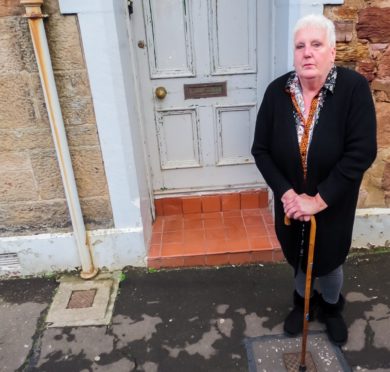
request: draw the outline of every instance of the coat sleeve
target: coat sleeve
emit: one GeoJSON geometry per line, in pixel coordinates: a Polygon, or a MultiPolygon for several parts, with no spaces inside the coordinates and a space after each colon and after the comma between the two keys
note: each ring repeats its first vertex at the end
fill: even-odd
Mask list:
{"type": "Polygon", "coordinates": [[[320,195],[329,206],[333,205],[348,192],[353,184],[360,181],[364,173],[375,160],[377,148],[376,141],[376,120],[375,109],[370,89],[367,81],[364,77],[360,77],[360,81],[356,85],[352,95],[351,104],[347,120],[343,155],[332,170],[327,178],[319,184],[317,188],[320,195]]]}
{"type": "Polygon", "coordinates": [[[266,91],[257,116],[255,131],[254,140],[251,152],[254,157],[257,166],[262,175],[269,186],[273,191],[275,195],[275,198],[280,199],[286,191],[292,188],[291,184],[287,180],[277,166],[272,156],[271,146],[273,131],[273,110],[274,104],[270,92],[270,87],[268,87],[267,91],[266,91]]]}

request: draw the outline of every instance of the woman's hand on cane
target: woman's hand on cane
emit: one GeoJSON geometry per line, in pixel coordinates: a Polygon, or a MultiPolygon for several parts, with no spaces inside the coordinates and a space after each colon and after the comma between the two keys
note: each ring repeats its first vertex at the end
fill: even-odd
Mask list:
{"type": "Polygon", "coordinates": [[[302,194],[298,195],[292,188],[283,195],[281,200],[283,204],[285,215],[290,218],[302,221],[310,221],[310,217],[327,208],[327,205],[320,195],[318,193],[313,197],[306,194],[302,194]]]}

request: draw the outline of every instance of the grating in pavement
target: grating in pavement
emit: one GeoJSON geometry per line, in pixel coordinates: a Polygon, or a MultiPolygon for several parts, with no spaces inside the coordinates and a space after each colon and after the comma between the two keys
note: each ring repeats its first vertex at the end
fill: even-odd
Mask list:
{"type": "Polygon", "coordinates": [[[71,294],[70,299],[66,308],[69,309],[85,308],[92,307],[93,303],[97,290],[98,289],[91,289],[87,290],[75,290],[71,292],[71,294]]]}
{"type": "MultiPolygon", "coordinates": [[[[297,352],[295,353],[287,353],[283,354],[283,358],[284,362],[287,372],[291,372],[300,371],[301,352],[297,352]]],[[[305,368],[307,369],[303,369],[307,372],[316,372],[317,370],[311,354],[310,352],[306,352],[305,361],[305,368]]]]}

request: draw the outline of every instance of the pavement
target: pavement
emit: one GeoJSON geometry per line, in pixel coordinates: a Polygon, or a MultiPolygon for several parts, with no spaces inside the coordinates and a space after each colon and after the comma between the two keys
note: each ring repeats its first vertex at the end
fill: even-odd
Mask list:
{"type": "MultiPolygon", "coordinates": [[[[144,269],[128,268],[124,269],[113,313],[112,322],[107,326],[88,326],[48,328],[46,319],[51,302],[59,285],[55,278],[37,278],[0,280],[0,371],[116,371],[175,372],[209,371],[213,372],[248,371],[248,341],[264,335],[277,335],[282,333],[282,324],[292,302],[292,270],[286,263],[233,267],[184,269],[151,271],[144,269]]],[[[345,266],[345,280],[343,292],[347,300],[344,314],[349,330],[349,340],[342,350],[345,358],[354,371],[390,371],[390,251],[365,254],[355,254],[349,258],[345,266]]],[[[310,329],[323,330],[321,323],[311,322],[310,329]]]]}

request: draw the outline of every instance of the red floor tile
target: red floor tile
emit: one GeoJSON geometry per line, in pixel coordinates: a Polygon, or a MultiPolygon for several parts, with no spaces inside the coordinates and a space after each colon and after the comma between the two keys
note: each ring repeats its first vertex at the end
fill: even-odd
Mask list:
{"type": "Polygon", "coordinates": [[[234,217],[224,217],[224,225],[227,226],[242,226],[243,228],[244,222],[244,221],[242,217],[241,216],[238,216],[234,217]]]}
{"type": "Polygon", "coordinates": [[[223,213],[222,213],[224,218],[235,217],[241,217],[241,212],[243,211],[239,210],[226,210],[228,211],[223,211],[223,213]]]}
{"type": "Polygon", "coordinates": [[[259,196],[259,206],[260,208],[264,208],[268,207],[269,203],[268,198],[268,193],[265,191],[260,191],[259,196]]]}
{"type": "Polygon", "coordinates": [[[169,231],[173,231],[182,230],[184,225],[184,222],[182,218],[180,216],[179,218],[168,220],[170,219],[165,219],[164,222],[163,232],[169,231]]]}
{"type": "Polygon", "coordinates": [[[244,227],[226,227],[225,230],[226,239],[229,240],[237,240],[248,237],[246,231],[244,227]]]}
{"type": "Polygon", "coordinates": [[[276,233],[274,227],[274,225],[268,225],[267,223],[265,230],[266,230],[269,237],[273,237],[276,238],[276,233]]]}
{"type": "Polygon", "coordinates": [[[266,214],[262,214],[264,220],[266,224],[268,224],[273,225],[274,221],[273,222],[273,217],[271,213],[264,213],[266,214]]]}
{"type": "Polygon", "coordinates": [[[223,216],[221,212],[211,212],[209,213],[204,213],[203,212],[202,217],[204,221],[211,219],[218,219],[222,220],[223,218],[223,216]]]}
{"type": "Polygon", "coordinates": [[[206,229],[205,234],[206,241],[207,240],[224,240],[225,238],[225,229],[223,228],[216,228],[214,229],[206,229]]]}
{"type": "Polygon", "coordinates": [[[221,197],[222,211],[237,210],[241,209],[240,208],[240,195],[239,193],[236,193],[232,194],[222,194],[221,197]]]}
{"type": "Polygon", "coordinates": [[[155,233],[164,231],[163,230],[163,217],[157,217],[154,223],[153,224],[153,232],[155,233]]]}
{"type": "Polygon", "coordinates": [[[201,197],[202,203],[202,212],[205,213],[216,212],[220,212],[221,210],[221,203],[220,196],[218,195],[212,195],[208,196],[203,196],[201,197]]]}
{"type": "Polygon", "coordinates": [[[164,246],[164,244],[175,243],[182,243],[183,241],[183,233],[180,229],[180,231],[164,232],[162,236],[162,242],[164,246]]]}
{"type": "Polygon", "coordinates": [[[189,267],[205,266],[206,264],[206,256],[204,255],[200,255],[202,256],[192,256],[184,257],[184,266],[189,267]]]}
{"type": "Polygon", "coordinates": [[[185,214],[183,215],[183,219],[184,221],[197,220],[203,220],[202,215],[203,214],[197,213],[193,213],[189,214],[185,214]]]}
{"type": "Polygon", "coordinates": [[[155,199],[154,202],[156,215],[159,216],[163,216],[164,212],[163,211],[163,199],[155,199]]]}
{"type": "Polygon", "coordinates": [[[161,250],[161,257],[173,257],[182,256],[183,250],[183,244],[181,243],[163,243],[161,250]]]}
{"type": "Polygon", "coordinates": [[[262,215],[261,211],[259,210],[261,209],[243,209],[242,211],[242,215],[245,216],[257,216],[262,215]]]}
{"type": "Polygon", "coordinates": [[[247,235],[251,238],[252,237],[267,236],[269,237],[270,235],[268,229],[267,229],[263,226],[258,226],[254,225],[256,226],[246,226],[247,235]]]}
{"type": "Polygon", "coordinates": [[[270,262],[274,262],[273,255],[273,250],[263,250],[265,251],[260,251],[252,252],[252,261],[253,263],[270,262]]]}
{"type": "Polygon", "coordinates": [[[247,264],[252,262],[252,254],[249,252],[246,252],[242,253],[230,253],[229,258],[229,263],[232,265],[236,265],[247,264]]]}
{"type": "Polygon", "coordinates": [[[164,268],[169,268],[182,267],[184,264],[184,258],[182,257],[165,257],[161,259],[161,267],[164,268]]]}
{"type": "Polygon", "coordinates": [[[206,253],[206,248],[205,241],[201,241],[197,242],[183,243],[182,254],[185,256],[183,257],[199,255],[204,256],[206,253]]]}
{"type": "Polygon", "coordinates": [[[161,267],[161,258],[153,258],[149,257],[148,260],[148,267],[151,268],[156,269],[160,269],[161,267]]]}
{"type": "Polygon", "coordinates": [[[249,238],[249,244],[252,250],[254,251],[256,250],[273,249],[272,244],[266,235],[265,237],[263,237],[249,238]]]}
{"type": "Polygon", "coordinates": [[[250,192],[245,192],[241,193],[241,209],[258,209],[259,207],[259,193],[255,191],[252,192],[248,191],[250,192]]]}
{"type": "Polygon", "coordinates": [[[286,260],[285,259],[284,255],[281,249],[279,248],[277,248],[273,250],[273,258],[275,262],[282,261],[286,260]]]}
{"type": "Polygon", "coordinates": [[[148,257],[153,258],[157,258],[161,256],[161,244],[152,244],[150,247],[148,254],[148,257]]]}
{"type": "Polygon", "coordinates": [[[182,203],[183,213],[186,214],[197,213],[201,213],[202,209],[201,197],[189,197],[187,198],[183,198],[182,203]]]}
{"type": "Polygon", "coordinates": [[[249,244],[248,239],[240,238],[242,239],[236,240],[227,240],[225,245],[228,252],[239,252],[248,251],[249,249],[249,244]]]}
{"type": "Polygon", "coordinates": [[[162,233],[158,232],[157,233],[153,232],[152,235],[151,241],[151,245],[157,244],[161,244],[162,240],[162,233]]]}
{"type": "Polygon", "coordinates": [[[262,218],[259,214],[259,216],[243,216],[243,218],[245,225],[249,226],[252,225],[264,225],[264,223],[262,218]]]}
{"type": "Polygon", "coordinates": [[[225,253],[226,254],[217,254],[207,255],[206,258],[206,265],[211,266],[228,265],[229,263],[229,254],[225,253]]]}
{"type": "Polygon", "coordinates": [[[205,229],[209,229],[222,228],[224,224],[222,218],[212,218],[204,220],[204,227],[205,229]]]}
{"type": "Polygon", "coordinates": [[[281,246],[279,240],[275,237],[277,236],[270,236],[270,241],[274,249],[280,249],[281,246]]]}
{"type": "Polygon", "coordinates": [[[222,253],[226,253],[227,252],[225,242],[226,244],[225,240],[209,240],[207,241],[206,242],[206,254],[222,253]]]}
{"type": "Polygon", "coordinates": [[[184,229],[187,230],[199,229],[203,229],[203,220],[200,218],[195,219],[194,217],[194,219],[186,220],[184,220],[184,229]]]}
{"type": "Polygon", "coordinates": [[[172,215],[181,215],[182,213],[182,199],[176,198],[166,198],[161,200],[163,200],[163,212],[165,216],[172,215]]]}
{"type": "Polygon", "coordinates": [[[205,237],[205,231],[202,229],[192,229],[190,230],[184,230],[183,233],[183,240],[185,243],[190,242],[195,242],[204,241],[205,237]]]}

